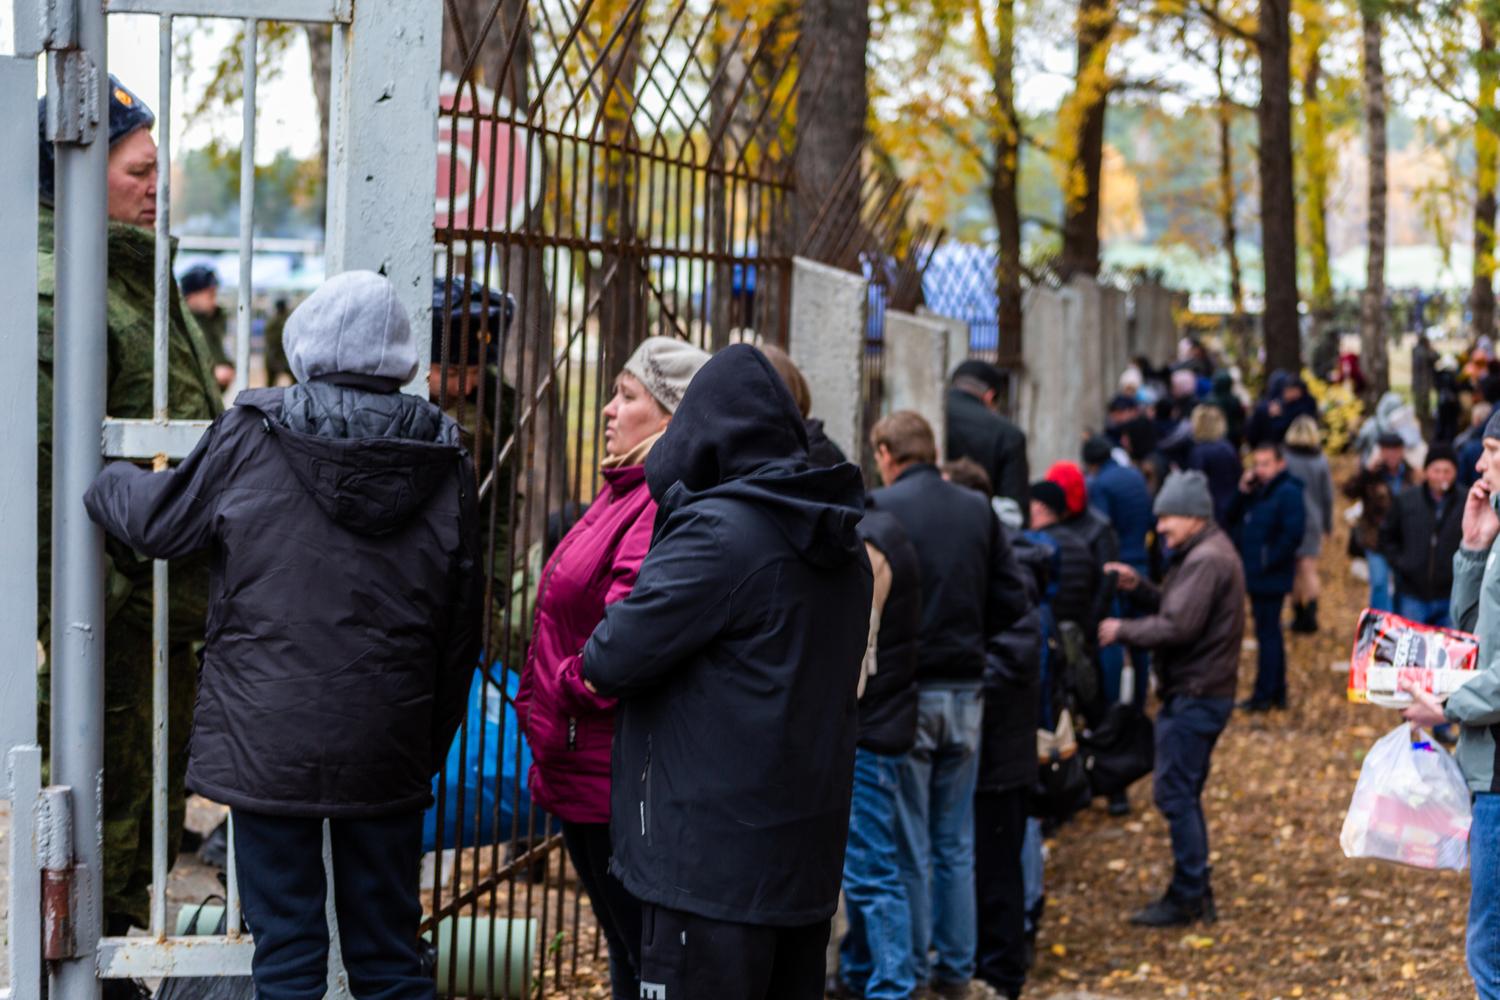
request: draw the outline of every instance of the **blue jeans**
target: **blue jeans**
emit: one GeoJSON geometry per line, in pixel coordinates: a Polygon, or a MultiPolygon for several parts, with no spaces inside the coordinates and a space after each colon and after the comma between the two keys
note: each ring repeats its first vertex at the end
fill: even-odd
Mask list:
{"type": "Polygon", "coordinates": [[[1450,599],[1423,600],[1405,595],[1400,595],[1396,602],[1396,613],[1405,618],[1425,625],[1445,627],[1451,626],[1450,607],[1450,599]]]}
{"type": "Polygon", "coordinates": [[[1251,700],[1256,703],[1284,706],[1287,701],[1286,668],[1281,616],[1285,594],[1267,596],[1251,594],[1251,606],[1258,651],[1258,670],[1251,700]]]}
{"type": "Polygon", "coordinates": [[[1027,917],[1027,933],[1035,934],[1044,894],[1044,878],[1045,862],[1042,824],[1039,818],[1032,817],[1027,820],[1025,837],[1022,850],[1022,866],[1027,917]]]}
{"type": "Polygon", "coordinates": [[[974,877],[974,796],[977,780],[984,697],[978,684],[923,687],[919,693],[917,742],[901,766],[897,823],[901,869],[912,918],[913,974],[917,982],[964,983],[973,977],[977,941],[974,877]],[[936,962],[929,960],[929,951],[936,951],[936,962]]]}
{"type": "Polygon", "coordinates": [[[1154,799],[1168,824],[1174,859],[1174,874],[1168,891],[1175,899],[1200,900],[1208,886],[1208,832],[1200,798],[1209,774],[1212,751],[1233,710],[1232,698],[1194,698],[1174,695],[1161,707],[1155,726],[1154,799]]]}
{"type": "Polygon", "coordinates": [[[1395,607],[1391,587],[1391,570],[1389,562],[1384,556],[1374,552],[1367,551],[1365,555],[1368,569],[1370,591],[1369,604],[1371,609],[1379,611],[1392,611],[1395,607]]]}
{"type": "Polygon", "coordinates": [[[897,854],[896,812],[902,757],[858,749],[855,759],[852,804],[843,882],[849,929],[840,946],[840,971],[844,982],[867,1000],[908,1000],[917,986],[910,965],[912,932],[910,911],[897,854]]]}
{"type": "Polygon", "coordinates": [[[1469,837],[1471,889],[1467,936],[1467,958],[1469,970],[1480,1000],[1500,1000],[1500,794],[1481,793],[1474,796],[1472,825],[1469,837]]]}

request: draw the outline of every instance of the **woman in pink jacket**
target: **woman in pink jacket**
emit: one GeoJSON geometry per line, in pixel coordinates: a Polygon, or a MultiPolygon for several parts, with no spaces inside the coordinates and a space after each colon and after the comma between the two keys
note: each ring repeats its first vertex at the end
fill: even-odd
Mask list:
{"type": "Polygon", "coordinates": [[[606,458],[601,463],[604,486],[581,520],[565,535],[543,570],[537,598],[535,629],[516,702],[533,756],[528,785],[534,801],[562,821],[564,841],[608,943],[613,994],[616,1000],[639,997],[638,975],[641,928],[640,905],[609,871],[610,761],[614,727],[614,701],[594,694],[584,683],[580,671],[582,650],[608,605],[629,595],[651,542],[656,506],[646,486],[644,464],[647,453],[667,426],[691,378],[708,358],[707,353],[672,337],[652,337],[641,344],[614,381],[614,394],[603,410],[606,458]]]}

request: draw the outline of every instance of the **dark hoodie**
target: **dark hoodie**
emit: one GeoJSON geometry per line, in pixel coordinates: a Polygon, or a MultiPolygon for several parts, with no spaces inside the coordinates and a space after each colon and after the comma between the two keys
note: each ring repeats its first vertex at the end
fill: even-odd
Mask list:
{"type": "Polygon", "coordinates": [[[152,474],[123,461],[109,465],[84,498],[92,519],[145,555],[173,559],[203,549],[211,559],[211,601],[186,784],[194,791],[236,808],[286,817],[365,817],[414,812],[430,804],[430,779],[457,729],[479,652],[481,589],[473,467],[458,443],[458,427],[424,399],[318,382],[294,387],[243,392],[178,469],[152,474]]]}
{"type": "Polygon", "coordinates": [[[610,606],[584,651],[583,675],[601,694],[620,699],[612,766],[612,870],[641,901],[726,921],[795,928],[828,919],[836,908],[848,822],[857,724],[856,690],[868,632],[872,584],[870,567],[856,529],[862,513],[861,475],[851,464],[813,470],[807,462],[805,427],[788,390],[760,351],[740,344],[721,351],[699,371],[646,464],[647,483],[659,507],[653,544],[629,597],[610,606]]]}

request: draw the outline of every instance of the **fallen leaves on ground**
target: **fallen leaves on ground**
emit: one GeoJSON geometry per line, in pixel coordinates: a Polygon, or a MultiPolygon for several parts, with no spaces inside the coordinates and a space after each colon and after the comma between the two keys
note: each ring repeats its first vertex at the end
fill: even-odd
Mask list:
{"type": "MultiPolygon", "coordinates": [[[[1468,892],[1467,873],[1431,872],[1343,857],[1338,836],[1365,752],[1399,720],[1394,712],[1345,700],[1346,675],[1332,668],[1348,659],[1357,616],[1366,603],[1367,586],[1350,575],[1342,510],[1322,558],[1321,632],[1310,637],[1287,634],[1291,709],[1258,717],[1236,713],[1218,746],[1205,796],[1220,922],[1165,931],[1131,927],[1125,918],[1164,890],[1172,870],[1166,826],[1152,805],[1149,779],[1132,788],[1133,815],[1114,820],[1099,805],[1060,830],[1051,843],[1046,875],[1048,902],[1027,997],[1062,999],[1085,989],[1113,998],[1324,998],[1328,1000],[1457,1000],[1474,996],[1464,966],[1464,934],[1468,892]]],[[[1255,652],[1248,647],[1241,656],[1241,692],[1247,697],[1255,672],[1255,652]]],[[[1353,469],[1342,461],[1335,466],[1336,480],[1353,469]]]]}

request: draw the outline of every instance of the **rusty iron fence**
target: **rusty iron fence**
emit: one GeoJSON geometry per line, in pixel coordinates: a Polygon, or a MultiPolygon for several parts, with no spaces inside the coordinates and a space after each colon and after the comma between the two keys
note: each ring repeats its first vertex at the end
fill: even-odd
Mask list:
{"type": "Polygon", "coordinates": [[[597,489],[603,406],[630,351],[647,335],[667,335],[714,349],[739,339],[786,344],[790,304],[793,123],[799,63],[794,24],[760,15],[737,21],[689,0],[493,0],[477,29],[447,0],[447,30],[457,59],[445,58],[435,253],[438,274],[462,278],[438,333],[446,356],[466,357],[476,340],[493,362],[485,377],[443,362],[441,402],[470,433],[479,466],[490,584],[485,666],[475,682],[475,705],[453,751],[461,761],[478,760],[459,780],[446,768],[436,791],[441,853],[423,882],[428,904],[424,927],[438,935],[440,992],[473,996],[581,995],[607,981],[607,958],[555,820],[530,802],[525,774],[528,751],[513,707],[546,557],[597,489]],[[468,308],[475,282],[512,297],[514,320],[468,308]]]}

